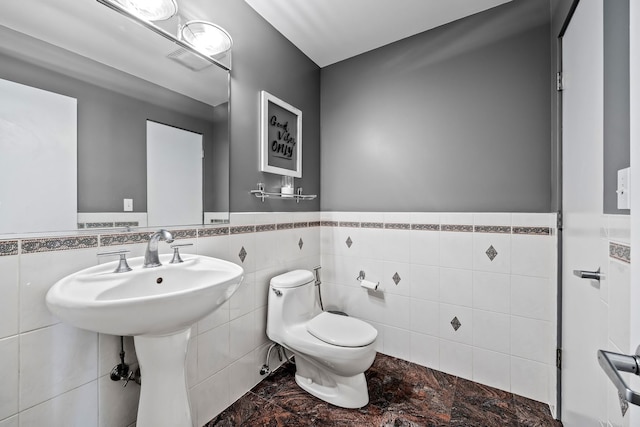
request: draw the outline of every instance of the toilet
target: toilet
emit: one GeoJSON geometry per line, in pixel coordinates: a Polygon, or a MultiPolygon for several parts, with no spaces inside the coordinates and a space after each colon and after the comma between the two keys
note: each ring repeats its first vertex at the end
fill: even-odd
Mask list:
{"type": "Polygon", "coordinates": [[[354,318],[322,311],[316,301],[314,273],[307,270],[294,270],[275,277],[271,279],[268,299],[267,332],[269,339],[283,346],[295,354],[296,370],[295,380],[300,387],[311,394],[333,405],[346,408],[359,408],[365,406],[369,400],[366,380],[364,373],[372,364],[376,354],[375,345],[377,330],[366,322],[354,318]]]}

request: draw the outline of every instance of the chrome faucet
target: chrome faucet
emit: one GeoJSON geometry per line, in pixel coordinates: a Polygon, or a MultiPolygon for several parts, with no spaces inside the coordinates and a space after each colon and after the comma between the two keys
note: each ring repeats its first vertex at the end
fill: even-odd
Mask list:
{"type": "Polygon", "coordinates": [[[160,240],[164,240],[168,243],[173,243],[173,238],[170,232],[164,229],[161,229],[150,236],[150,238],[146,249],[144,262],[143,266],[144,268],[157,267],[162,265],[159,259],[158,250],[158,243],[160,240]]]}

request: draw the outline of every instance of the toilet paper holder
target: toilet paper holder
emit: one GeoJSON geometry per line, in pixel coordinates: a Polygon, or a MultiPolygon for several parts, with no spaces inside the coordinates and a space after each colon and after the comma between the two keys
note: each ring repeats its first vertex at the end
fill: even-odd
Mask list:
{"type": "Polygon", "coordinates": [[[375,291],[379,291],[378,287],[379,287],[380,283],[379,282],[373,283],[375,282],[370,282],[365,280],[366,274],[363,270],[360,270],[358,277],[355,279],[360,282],[362,287],[375,291]]]}

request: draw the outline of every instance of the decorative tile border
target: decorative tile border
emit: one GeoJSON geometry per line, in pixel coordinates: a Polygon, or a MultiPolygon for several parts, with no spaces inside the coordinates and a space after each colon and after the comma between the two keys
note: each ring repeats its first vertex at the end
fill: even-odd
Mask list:
{"type": "Polygon", "coordinates": [[[474,227],[474,232],[485,233],[493,233],[510,234],[512,230],[511,226],[491,226],[477,225],[475,226],[474,227]]]}
{"type": "Polygon", "coordinates": [[[182,239],[197,238],[197,229],[181,229],[179,230],[172,230],[170,231],[174,239],[182,239]]]}
{"type": "Polygon", "coordinates": [[[339,226],[339,222],[337,221],[330,221],[322,220],[324,221],[320,221],[320,226],[325,227],[335,227],[339,226]]]}
{"type": "Polygon", "coordinates": [[[139,226],[139,222],[137,221],[129,221],[125,222],[115,222],[114,225],[116,227],[137,227],[139,226]]]}
{"type": "MultiPolygon", "coordinates": [[[[431,224],[397,223],[342,221],[322,220],[324,221],[305,221],[267,224],[196,228],[190,228],[171,230],[175,239],[186,239],[202,237],[210,237],[282,230],[288,230],[313,227],[334,227],[403,230],[457,232],[467,232],[545,236],[552,236],[553,229],[546,227],[502,226],[451,224],[431,224]]],[[[39,252],[89,248],[100,246],[111,246],[144,243],[148,242],[153,230],[143,232],[126,232],[100,235],[44,238],[18,240],[0,240],[0,256],[14,255],[39,252]]],[[[630,262],[630,247],[623,245],[611,243],[610,250],[611,257],[615,258],[624,262],[630,262]]],[[[119,222],[118,226],[134,226],[135,222],[119,222]]],[[[92,223],[103,225],[107,223],[92,223]]]]}
{"type": "Polygon", "coordinates": [[[133,233],[125,233],[102,235],[100,237],[100,246],[112,246],[132,244],[145,243],[149,241],[152,232],[137,232],[133,233]]]}
{"type": "Polygon", "coordinates": [[[89,229],[102,228],[110,228],[114,227],[114,222],[87,222],[89,223],[85,223],[85,228],[89,229]]]}
{"type": "Polygon", "coordinates": [[[411,224],[411,228],[412,230],[423,231],[440,231],[440,225],[438,224],[411,224]]]}
{"type": "Polygon", "coordinates": [[[467,225],[447,224],[442,224],[441,227],[441,231],[450,232],[473,232],[473,226],[471,225],[467,225]]]}
{"type": "Polygon", "coordinates": [[[139,227],[139,221],[124,221],[122,222],[94,222],[78,223],[77,225],[79,229],[97,229],[114,228],[118,228],[139,227]]]}
{"type": "Polygon", "coordinates": [[[552,230],[548,227],[512,227],[512,234],[539,235],[550,235],[552,230]]]}
{"type": "Polygon", "coordinates": [[[378,229],[383,229],[384,227],[384,223],[380,222],[362,222],[360,225],[361,228],[378,229]]]}
{"type": "Polygon", "coordinates": [[[360,228],[360,222],[346,221],[340,221],[339,224],[340,227],[347,227],[356,228],[360,228]]]}
{"type": "Polygon", "coordinates": [[[40,239],[29,239],[21,241],[21,253],[26,254],[44,252],[70,250],[75,249],[94,248],[98,246],[98,236],[93,235],[91,236],[69,237],[39,238],[40,239]]]}
{"type": "Polygon", "coordinates": [[[411,224],[407,223],[385,223],[384,226],[385,229],[402,230],[410,230],[411,228],[411,224]]]}
{"type": "Polygon", "coordinates": [[[229,235],[230,233],[230,227],[217,227],[213,228],[206,228],[198,229],[197,232],[198,237],[209,237],[222,236],[229,235]]]}
{"type": "Polygon", "coordinates": [[[7,241],[0,241],[0,256],[4,256],[17,255],[18,253],[18,249],[19,245],[17,240],[9,240],[7,241]]]}
{"type": "Polygon", "coordinates": [[[255,232],[255,226],[253,225],[246,225],[242,226],[234,226],[230,227],[230,234],[242,234],[255,232]]]}
{"type": "Polygon", "coordinates": [[[610,257],[623,262],[631,264],[631,249],[629,246],[617,243],[611,242],[609,244],[609,253],[610,257]]]}

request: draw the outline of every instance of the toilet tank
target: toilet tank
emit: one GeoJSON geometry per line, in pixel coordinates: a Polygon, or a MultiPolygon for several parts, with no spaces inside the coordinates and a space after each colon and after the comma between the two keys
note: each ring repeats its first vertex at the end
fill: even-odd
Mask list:
{"type": "Polygon", "coordinates": [[[270,282],[268,298],[267,331],[269,338],[275,341],[279,332],[288,326],[307,321],[321,312],[316,295],[315,278],[312,272],[307,270],[295,270],[272,278],[270,282]]]}

